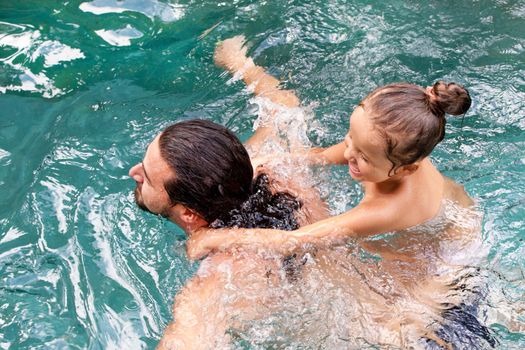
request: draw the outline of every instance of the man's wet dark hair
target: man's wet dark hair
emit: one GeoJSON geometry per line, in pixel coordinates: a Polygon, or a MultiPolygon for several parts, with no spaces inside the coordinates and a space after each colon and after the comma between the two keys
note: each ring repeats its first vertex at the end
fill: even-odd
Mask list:
{"type": "Polygon", "coordinates": [[[295,213],[303,205],[296,197],[284,192],[272,193],[270,186],[270,180],[267,174],[262,173],[255,179],[253,187],[253,194],[237,208],[235,208],[222,215],[209,225],[213,228],[233,227],[250,228],[268,228],[286,230],[290,231],[299,228],[299,225],[295,213]]]}
{"type": "Polygon", "coordinates": [[[252,186],[253,170],[248,153],[238,138],[226,128],[210,121],[204,120],[191,120],[181,122],[168,126],[161,134],[159,140],[160,153],[175,173],[174,177],[166,181],[164,185],[172,204],[180,203],[194,210],[210,223],[220,216],[241,205],[252,193],[252,186]]]}
{"type": "Polygon", "coordinates": [[[267,175],[261,174],[253,182],[253,170],[248,153],[238,138],[226,128],[210,121],[202,120],[190,120],[168,126],[161,134],[159,140],[160,153],[163,158],[174,171],[174,176],[165,182],[164,186],[173,205],[179,203],[198,212],[213,228],[226,227],[253,227],[292,230],[299,227],[294,213],[303,204],[294,197],[284,192],[272,193],[267,175]]]}

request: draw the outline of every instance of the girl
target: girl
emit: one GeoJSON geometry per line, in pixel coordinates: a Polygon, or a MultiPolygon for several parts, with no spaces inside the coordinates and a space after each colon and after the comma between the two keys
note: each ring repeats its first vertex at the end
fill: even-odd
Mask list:
{"type": "MultiPolygon", "coordinates": [[[[364,188],[364,198],[357,206],[345,213],[290,231],[259,229],[224,229],[218,230],[204,229],[196,232],[188,243],[189,257],[198,258],[213,250],[236,246],[263,247],[283,253],[287,253],[298,244],[309,243],[315,245],[332,244],[350,237],[361,238],[388,232],[404,230],[424,223],[437,216],[440,211],[444,199],[449,199],[463,207],[471,206],[472,202],[461,186],[440,174],[428,157],[435,146],[445,137],[445,114],[460,115],[467,112],[471,104],[469,93],[463,86],[455,83],[445,83],[440,81],[426,88],[407,83],[391,84],[375,89],[359,104],[350,117],[350,128],[343,142],[325,149],[316,149],[309,152],[309,158],[313,161],[331,164],[347,164],[350,176],[361,183],[364,188]]],[[[255,94],[266,95],[271,99],[286,106],[298,106],[298,99],[289,91],[281,94],[275,79],[271,80],[262,68],[255,66],[252,60],[246,57],[241,38],[234,38],[233,42],[225,41],[217,51],[221,56],[215,60],[234,73],[242,75],[245,82],[254,85],[255,94]]]]}

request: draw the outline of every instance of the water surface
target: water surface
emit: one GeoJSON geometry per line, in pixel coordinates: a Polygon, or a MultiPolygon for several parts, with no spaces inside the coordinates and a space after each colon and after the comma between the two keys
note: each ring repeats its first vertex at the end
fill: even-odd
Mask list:
{"type": "MultiPolygon", "coordinates": [[[[346,132],[350,110],[374,87],[391,82],[408,81],[426,86],[441,78],[466,84],[475,102],[465,118],[450,118],[446,140],[433,152],[433,160],[444,174],[463,184],[484,210],[483,238],[490,247],[488,270],[493,271],[492,293],[502,314],[519,314],[516,303],[524,300],[525,238],[525,3],[521,1],[428,1],[424,2],[304,1],[205,1],[107,0],[54,2],[46,1],[0,2],[0,324],[1,349],[153,349],[171,316],[172,298],[197,268],[185,258],[184,235],[176,226],[138,211],[132,200],[132,183],[127,176],[128,168],[141,159],[146,146],[162,127],[175,121],[198,117],[220,122],[247,139],[256,116],[248,93],[240,82],[227,84],[229,77],[213,65],[212,56],[216,41],[242,33],[246,35],[253,58],[298,93],[304,104],[315,111],[310,134],[313,144],[324,146],[340,141],[346,132]]],[[[339,213],[357,202],[360,194],[343,170],[336,170],[327,194],[333,213],[339,213]]],[[[498,335],[501,350],[525,348],[525,334],[495,319],[485,320],[498,335]]]]}

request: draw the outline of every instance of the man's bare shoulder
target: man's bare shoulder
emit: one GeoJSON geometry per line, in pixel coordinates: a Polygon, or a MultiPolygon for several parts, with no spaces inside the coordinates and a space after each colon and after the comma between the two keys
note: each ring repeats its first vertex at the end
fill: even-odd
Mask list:
{"type": "Polygon", "coordinates": [[[455,181],[443,175],[444,181],[444,196],[446,199],[450,199],[459,204],[463,207],[469,207],[475,204],[472,199],[465,190],[464,186],[455,182],[455,181]]]}
{"type": "Polygon", "coordinates": [[[226,252],[219,252],[211,254],[202,260],[196,276],[200,277],[204,277],[212,275],[218,276],[220,275],[230,279],[242,279],[246,277],[244,274],[250,274],[253,276],[264,276],[267,270],[280,268],[280,262],[277,258],[271,257],[264,257],[256,253],[241,251],[228,251],[226,252]]]}

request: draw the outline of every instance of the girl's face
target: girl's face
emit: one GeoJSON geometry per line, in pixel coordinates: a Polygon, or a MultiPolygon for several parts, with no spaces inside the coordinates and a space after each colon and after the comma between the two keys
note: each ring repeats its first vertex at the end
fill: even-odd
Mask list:
{"type": "Polygon", "coordinates": [[[349,131],[345,138],[346,149],[344,155],[348,162],[350,175],[356,180],[378,183],[390,179],[389,174],[392,167],[391,161],[387,158],[385,153],[386,145],[385,140],[375,128],[371,118],[362,106],[358,106],[351,115],[349,131]]]}

